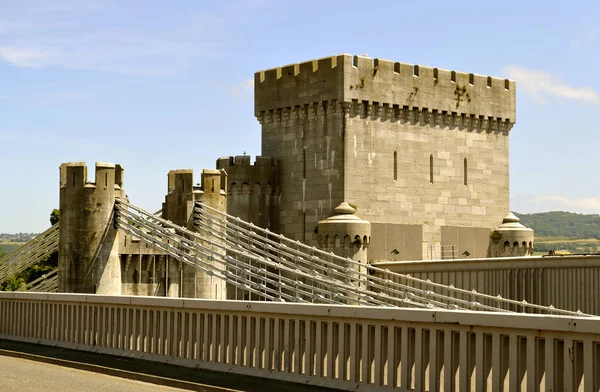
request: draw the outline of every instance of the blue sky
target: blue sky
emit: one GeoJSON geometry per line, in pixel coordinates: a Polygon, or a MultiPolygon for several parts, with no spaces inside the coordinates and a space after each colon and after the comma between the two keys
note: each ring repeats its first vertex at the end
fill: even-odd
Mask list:
{"type": "Polygon", "coordinates": [[[179,168],[194,168],[199,179],[201,168],[213,168],[219,156],[260,153],[260,127],[253,115],[253,73],[258,70],[341,53],[350,53],[517,80],[517,123],[511,133],[511,210],[519,212],[558,210],[600,214],[600,183],[596,176],[600,135],[595,122],[600,104],[598,68],[600,48],[599,3],[505,1],[501,3],[474,1],[290,1],[280,0],[216,1],[0,0],[0,232],[36,232],[47,228],[50,211],[58,206],[58,166],[65,161],[86,161],[91,168],[96,160],[120,163],[125,167],[125,187],[132,202],[153,211],[159,209],[165,193],[167,171],[179,168]]]}

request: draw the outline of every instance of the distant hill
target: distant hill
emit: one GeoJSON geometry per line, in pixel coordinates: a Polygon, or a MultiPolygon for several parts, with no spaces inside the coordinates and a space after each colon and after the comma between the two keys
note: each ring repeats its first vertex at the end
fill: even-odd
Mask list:
{"type": "Polygon", "coordinates": [[[3,251],[6,255],[8,254],[22,246],[25,243],[4,243],[0,242],[0,258],[2,258],[3,251]]]}
{"type": "Polygon", "coordinates": [[[600,215],[594,215],[582,214],[560,211],[529,214],[514,213],[524,225],[535,230],[535,237],[556,237],[572,239],[589,239],[594,238],[600,240],[600,215]]]}
{"type": "Polygon", "coordinates": [[[10,253],[25,244],[25,243],[39,235],[39,233],[0,233],[0,258],[10,253]]]}

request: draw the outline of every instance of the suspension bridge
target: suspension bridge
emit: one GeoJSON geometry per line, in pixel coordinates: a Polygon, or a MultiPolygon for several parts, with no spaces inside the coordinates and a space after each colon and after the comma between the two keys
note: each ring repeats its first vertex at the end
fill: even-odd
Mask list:
{"type": "MultiPolygon", "coordinates": [[[[600,318],[580,312],[482,293],[394,272],[335,255],[273,233],[200,202],[195,202],[189,225],[181,226],[117,197],[113,207],[112,224],[115,229],[141,241],[149,249],[203,273],[209,279],[224,282],[230,289],[230,300],[58,294],[60,270],[54,270],[23,288],[26,293],[0,293],[0,337],[136,357],[188,366],[262,376],[349,390],[374,390],[392,388],[403,390],[569,390],[598,391],[600,387],[600,318]]],[[[58,251],[60,227],[58,223],[1,260],[0,283],[58,251]]]]}
{"type": "MultiPolygon", "coordinates": [[[[581,312],[540,305],[440,284],[364,264],[326,252],[261,228],[199,202],[195,202],[192,228],[182,227],[125,201],[116,199],[114,226],[138,239],[157,251],[225,283],[234,288],[233,300],[251,298],[255,300],[298,303],[380,306],[502,312],[521,312],[578,316],[587,316],[581,312]]],[[[59,225],[58,223],[4,258],[0,267],[0,283],[34,265],[58,250],[59,225]]],[[[23,291],[58,291],[58,270],[56,269],[28,284],[23,291]]]]}

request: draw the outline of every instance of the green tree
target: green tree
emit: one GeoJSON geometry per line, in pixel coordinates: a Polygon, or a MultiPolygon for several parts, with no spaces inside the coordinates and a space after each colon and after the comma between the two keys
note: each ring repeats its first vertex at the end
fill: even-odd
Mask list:
{"type": "Polygon", "coordinates": [[[51,225],[54,225],[59,222],[60,218],[60,210],[58,209],[53,209],[50,215],[50,221],[51,225]]]}

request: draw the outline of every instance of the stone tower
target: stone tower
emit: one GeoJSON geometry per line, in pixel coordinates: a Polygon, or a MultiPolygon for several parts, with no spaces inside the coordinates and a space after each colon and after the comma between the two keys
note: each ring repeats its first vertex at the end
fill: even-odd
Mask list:
{"type": "Polygon", "coordinates": [[[115,199],[125,197],[123,186],[123,168],[119,165],[97,162],[95,169],[95,182],[87,182],[87,167],[84,162],[71,162],[60,165],[60,206],[61,220],[59,238],[59,292],[108,294],[117,295],[121,293],[121,271],[117,233],[113,224],[115,199]]]}
{"type": "Polygon", "coordinates": [[[405,260],[440,259],[446,247],[474,257],[487,257],[490,232],[501,223],[509,208],[508,135],[515,121],[515,83],[509,80],[345,54],[257,72],[255,76],[255,114],[262,127],[262,155],[278,160],[280,189],[278,223],[280,233],[316,245],[317,240],[314,229],[318,222],[331,215],[335,207],[344,201],[358,205],[362,218],[372,223],[372,239],[369,249],[369,259],[405,260]]]}
{"type": "MultiPolygon", "coordinates": [[[[226,199],[227,181],[226,174],[219,170],[203,170],[200,185],[195,187],[193,177],[193,170],[189,169],[173,170],[168,173],[168,193],[163,204],[162,217],[176,224],[202,233],[202,229],[193,226],[194,202],[199,201],[211,207],[221,211],[226,211],[226,199]]],[[[224,280],[215,275],[210,275],[191,266],[180,263],[167,255],[168,259],[170,281],[167,296],[212,299],[227,299],[227,288],[224,280]]],[[[215,252],[224,253],[223,248],[205,243],[201,245],[212,248],[215,252]]],[[[222,228],[215,227],[216,230],[222,230],[222,228]]],[[[218,268],[224,268],[220,264],[218,268]]],[[[214,242],[218,240],[210,239],[214,242]]]]}

